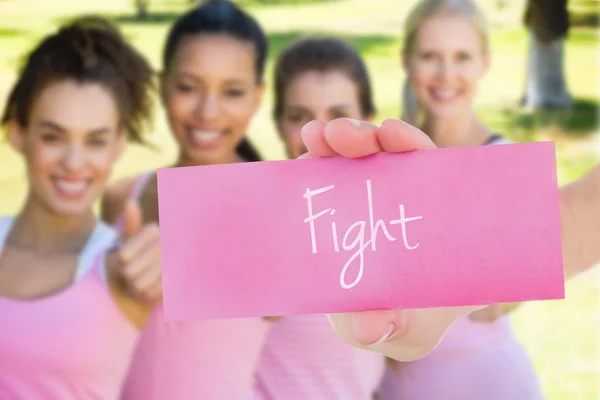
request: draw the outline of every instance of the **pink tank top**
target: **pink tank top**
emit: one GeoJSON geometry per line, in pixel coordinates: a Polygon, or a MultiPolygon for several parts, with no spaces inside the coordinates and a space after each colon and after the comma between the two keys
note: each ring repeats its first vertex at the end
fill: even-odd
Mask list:
{"type": "MultiPolygon", "coordinates": [[[[449,329],[437,347],[427,356],[417,361],[406,363],[395,363],[395,368],[391,368],[386,372],[379,391],[381,400],[429,400],[446,399],[478,400],[482,399],[493,400],[517,399],[522,400],[539,400],[543,398],[533,363],[513,332],[510,316],[505,315],[491,323],[474,321],[468,316],[458,319],[449,329]]],[[[500,145],[510,143],[500,135],[493,135],[485,145],[500,145]]]]}
{"type": "Polygon", "coordinates": [[[296,315],[284,317],[273,323],[266,340],[257,371],[256,380],[255,399],[266,400],[292,399],[331,400],[371,400],[383,375],[385,364],[384,357],[377,353],[352,347],[341,340],[334,331],[326,315],[296,315]]]}
{"type": "MultiPolygon", "coordinates": [[[[121,313],[107,289],[104,276],[103,263],[104,250],[112,244],[116,237],[115,231],[100,222],[81,255],[75,281],[70,287],[56,294],[37,300],[18,300],[0,297],[0,383],[0,399],[7,400],[20,399],[67,400],[114,400],[118,399],[138,336],[138,331],[121,313]]],[[[13,222],[13,217],[0,219],[0,254],[13,222]]]]}
{"type": "MultiPolygon", "coordinates": [[[[164,323],[162,309],[159,305],[153,313],[143,331],[136,350],[121,400],[163,400],[168,399],[249,400],[254,384],[254,373],[264,339],[270,324],[261,318],[195,321],[178,323],[164,323]]],[[[140,176],[134,185],[130,197],[135,200],[142,193],[144,185],[154,173],[149,172],[140,176]]]]}

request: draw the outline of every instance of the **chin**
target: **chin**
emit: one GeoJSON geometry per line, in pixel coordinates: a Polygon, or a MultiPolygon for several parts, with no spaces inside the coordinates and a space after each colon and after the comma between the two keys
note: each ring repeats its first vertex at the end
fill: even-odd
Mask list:
{"type": "Polygon", "coordinates": [[[426,113],[435,118],[440,119],[451,119],[461,115],[464,113],[464,108],[457,104],[458,105],[442,105],[444,106],[437,105],[428,109],[426,113]]]}
{"type": "Polygon", "coordinates": [[[228,155],[236,151],[228,148],[221,148],[208,151],[200,151],[196,150],[187,152],[189,159],[193,161],[194,164],[204,165],[211,164],[209,165],[222,163],[228,155]]]}
{"type": "Polygon", "coordinates": [[[82,215],[90,212],[91,211],[96,198],[102,193],[96,188],[88,188],[88,192],[76,198],[66,198],[57,193],[50,187],[47,192],[44,190],[45,195],[40,196],[41,193],[38,191],[34,201],[52,214],[62,216],[70,216],[70,217],[82,215]]]}
{"type": "Polygon", "coordinates": [[[50,209],[53,213],[57,215],[73,217],[82,215],[88,213],[91,207],[91,205],[86,202],[85,204],[75,204],[77,203],[69,204],[60,203],[62,204],[55,204],[49,203],[48,205],[50,209]]]}

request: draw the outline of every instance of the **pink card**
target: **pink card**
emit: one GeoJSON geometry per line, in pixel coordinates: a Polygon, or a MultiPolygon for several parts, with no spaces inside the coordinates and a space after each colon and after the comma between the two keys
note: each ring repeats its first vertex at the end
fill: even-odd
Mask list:
{"type": "Polygon", "coordinates": [[[565,298],[554,143],[548,142],[428,150],[399,154],[378,154],[360,159],[326,158],[164,169],[158,170],[158,189],[164,293],[164,316],[167,321],[344,312],[368,310],[470,305],[565,298]]]}

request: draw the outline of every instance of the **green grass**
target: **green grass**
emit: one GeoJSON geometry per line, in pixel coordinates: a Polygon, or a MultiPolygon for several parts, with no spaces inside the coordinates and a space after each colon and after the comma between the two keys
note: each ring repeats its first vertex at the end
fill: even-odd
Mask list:
{"type": "MultiPolygon", "coordinates": [[[[527,35],[520,23],[524,0],[508,1],[506,7],[498,9],[496,0],[478,0],[488,14],[492,28],[493,65],[481,85],[477,103],[478,112],[491,127],[517,141],[552,140],[556,141],[560,183],[565,183],[577,178],[598,161],[600,150],[598,131],[598,65],[597,50],[598,0],[570,0],[574,26],[567,43],[566,67],[569,86],[577,101],[572,109],[558,112],[526,112],[517,106],[524,84],[527,35]]],[[[269,83],[273,59],[286,44],[300,35],[330,33],[349,39],[364,54],[372,76],[379,113],[376,120],[400,116],[400,85],[404,78],[398,59],[403,20],[414,0],[313,0],[302,2],[298,0],[240,0],[253,12],[268,31],[271,48],[268,67],[269,83]]],[[[545,394],[549,400],[578,399],[595,399],[599,388],[598,340],[600,333],[598,322],[598,296],[600,273],[597,269],[567,284],[567,300],[531,303],[515,312],[514,321],[517,333],[528,349],[540,374],[545,394]]],[[[151,17],[144,21],[137,21],[133,16],[132,1],[112,0],[88,2],[73,0],[0,0],[0,108],[12,82],[21,54],[58,23],[79,13],[98,12],[112,17],[121,24],[125,32],[157,68],[168,24],[190,4],[187,0],[152,0],[150,9],[151,17]]],[[[163,115],[159,113],[151,140],[159,146],[159,151],[132,146],[116,169],[114,178],[132,174],[171,162],[175,155],[175,145],[170,137],[163,115]]],[[[0,213],[16,212],[25,194],[25,176],[21,159],[3,142],[0,146],[0,213]]],[[[281,159],[284,155],[270,118],[272,99],[269,90],[263,107],[249,129],[249,134],[268,159],[281,159]]]]}

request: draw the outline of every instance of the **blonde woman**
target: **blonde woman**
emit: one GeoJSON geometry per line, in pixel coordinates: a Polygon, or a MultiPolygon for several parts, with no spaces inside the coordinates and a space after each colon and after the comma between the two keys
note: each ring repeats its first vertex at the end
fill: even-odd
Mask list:
{"type": "MultiPolygon", "coordinates": [[[[422,0],[409,15],[405,26],[403,65],[407,75],[404,104],[403,119],[427,133],[437,147],[451,147],[502,144],[508,142],[483,123],[475,113],[473,104],[479,82],[489,68],[490,56],[485,19],[472,0],[422,0]]],[[[450,399],[472,400],[541,399],[542,395],[533,364],[514,334],[508,316],[502,313],[499,306],[493,305],[458,320],[453,324],[437,348],[425,358],[409,363],[393,363],[387,371],[380,392],[382,400],[393,399],[419,400],[450,399]]]]}

